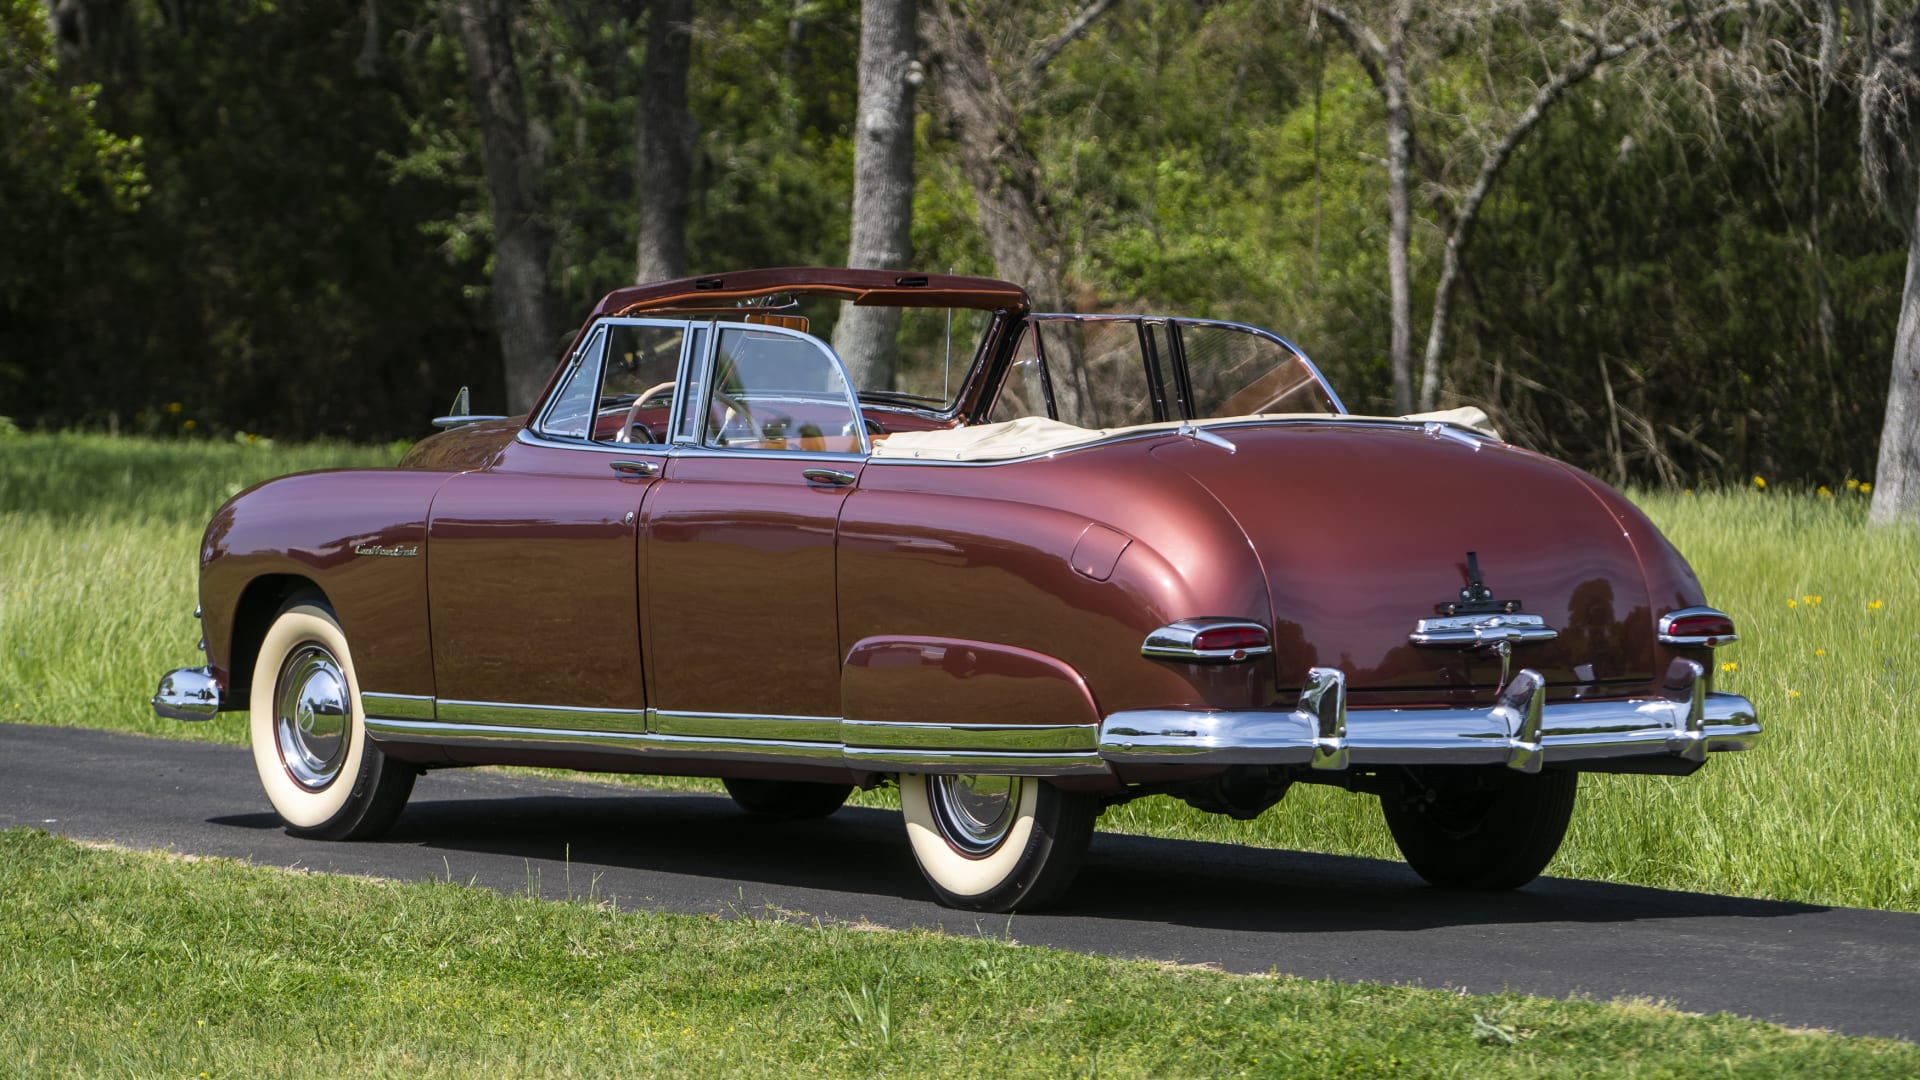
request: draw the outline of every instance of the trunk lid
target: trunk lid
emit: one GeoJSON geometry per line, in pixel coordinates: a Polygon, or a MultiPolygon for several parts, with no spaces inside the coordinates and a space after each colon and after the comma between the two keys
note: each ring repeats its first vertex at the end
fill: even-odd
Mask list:
{"type": "Polygon", "coordinates": [[[1418,620],[1435,618],[1469,586],[1469,551],[1476,554],[1482,582],[1497,601],[1520,601],[1519,612],[1539,616],[1560,634],[1555,640],[1512,645],[1511,671],[1534,667],[1545,676],[1554,697],[1606,695],[1651,681],[1655,646],[1647,585],[1636,550],[1616,518],[1569,468],[1549,459],[1451,429],[1331,420],[1210,428],[1235,445],[1233,453],[1202,439],[1174,438],[1154,447],[1155,458],[1182,470],[1214,496],[1241,526],[1264,567],[1272,607],[1276,673],[1282,691],[1299,688],[1310,666],[1339,667],[1364,703],[1460,703],[1483,700],[1501,682],[1502,662],[1493,648],[1415,646],[1408,640],[1418,620]]]}

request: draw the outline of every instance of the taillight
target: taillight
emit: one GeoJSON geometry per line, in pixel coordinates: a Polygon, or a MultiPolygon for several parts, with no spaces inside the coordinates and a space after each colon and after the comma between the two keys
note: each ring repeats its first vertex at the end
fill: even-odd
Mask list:
{"type": "Polygon", "coordinates": [[[1181,620],[1162,627],[1149,634],[1142,646],[1142,654],[1150,658],[1214,662],[1233,662],[1271,653],[1273,648],[1267,628],[1261,624],[1231,617],[1207,617],[1181,620]]]}
{"type": "Polygon", "coordinates": [[[1715,648],[1738,640],[1733,621],[1728,615],[1715,609],[1704,607],[1692,607],[1673,611],[1661,617],[1658,624],[1658,634],[1661,642],[1671,645],[1715,648]]]}

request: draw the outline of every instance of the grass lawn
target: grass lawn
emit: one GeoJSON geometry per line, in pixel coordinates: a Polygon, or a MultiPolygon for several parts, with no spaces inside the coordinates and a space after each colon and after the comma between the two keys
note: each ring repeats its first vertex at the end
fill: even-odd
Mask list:
{"type": "MultiPolygon", "coordinates": [[[[1865,498],[1835,482],[1835,496],[1753,491],[1639,494],[1637,500],[1692,561],[1712,602],[1734,614],[1744,640],[1724,651],[1719,685],[1755,700],[1768,735],[1756,752],[1719,756],[1692,778],[1586,776],[1571,833],[1549,874],[1771,898],[1920,911],[1920,530],[1865,530],[1865,498]]],[[[62,435],[11,438],[0,448],[0,717],[234,742],[245,739],[237,717],[199,726],[155,719],[146,702],[160,673],[198,660],[193,610],[197,544],[206,519],[226,496],[257,480],[303,468],[392,463],[396,450],[331,446],[288,448],[62,435]]],[[[1101,828],[1344,854],[1396,858],[1373,799],[1302,784],[1279,806],[1251,823],[1200,813],[1166,798],[1146,799],[1108,812],[1101,828]]],[[[861,798],[885,804],[892,794],[882,790],[861,798]]]]}
{"type": "Polygon", "coordinates": [[[831,1076],[880,1073],[992,1076],[1557,1077],[1909,1077],[1920,1074],[1920,1046],[1799,1032],[1726,1017],[1692,1017],[1644,1003],[1589,1003],[1226,974],[926,933],[815,926],[803,917],[723,919],[613,910],[588,898],[569,903],[509,897],[451,884],[381,882],[253,868],[230,862],[86,848],[33,830],[0,831],[0,1042],[0,1074],[157,1077],[359,1076],[831,1076]]]}

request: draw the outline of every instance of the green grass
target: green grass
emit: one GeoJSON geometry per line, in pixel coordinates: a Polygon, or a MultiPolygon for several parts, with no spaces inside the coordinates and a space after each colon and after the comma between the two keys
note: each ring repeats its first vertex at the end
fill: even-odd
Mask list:
{"type": "Polygon", "coordinates": [[[154,733],[180,738],[235,742],[245,732],[227,724],[192,725],[157,719],[147,704],[161,673],[200,662],[195,609],[199,542],[209,518],[226,499],[254,483],[292,472],[335,467],[391,466],[404,450],[331,445],[287,447],[264,443],[119,439],[88,435],[0,436],[0,718],[154,733]]]}
{"type": "MultiPolygon", "coordinates": [[[[1719,756],[1692,778],[1586,776],[1572,831],[1550,874],[1770,898],[1920,911],[1920,530],[1865,530],[1865,498],[1844,490],[1835,498],[1783,493],[1639,494],[1635,498],[1690,558],[1712,602],[1734,614],[1744,640],[1724,651],[1719,685],[1754,699],[1768,730],[1760,750],[1719,756]]],[[[391,463],[395,451],[332,447],[294,448],[36,435],[0,443],[0,717],[239,743],[245,725],[231,721],[192,725],[154,719],[146,703],[160,672],[195,662],[194,577],[200,529],[225,495],[267,475],[329,465],[391,463]]],[[[1373,799],[1301,784],[1282,804],[1251,823],[1200,813],[1164,797],[1109,810],[1103,829],[1390,858],[1396,857],[1373,799]]],[[[890,791],[861,796],[870,805],[890,805],[890,791]]]]}
{"type": "Polygon", "coordinates": [[[728,1075],[1222,1076],[1693,1077],[1905,1077],[1920,1074],[1920,1047],[1794,1031],[1723,1016],[1693,1017],[1645,1003],[1597,1003],[1232,975],[936,934],[819,926],[798,914],[745,912],[733,919],[617,911],[586,896],[562,904],[447,884],[379,882],[254,868],[231,862],[86,848],[30,830],[0,831],[0,1016],[0,1075],[102,1077],[728,1075]]]}

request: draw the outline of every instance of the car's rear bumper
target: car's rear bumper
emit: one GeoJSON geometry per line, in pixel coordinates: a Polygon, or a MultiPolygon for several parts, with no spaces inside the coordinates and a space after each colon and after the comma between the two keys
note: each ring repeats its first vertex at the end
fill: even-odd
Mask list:
{"type": "Polygon", "coordinates": [[[1336,669],[1314,668],[1296,709],[1244,711],[1139,710],[1112,714],[1100,725],[1099,754],[1109,764],[1247,764],[1302,765],[1338,770],[1354,765],[1503,764],[1528,773],[1553,765],[1638,757],[1667,757],[1699,763],[1709,751],[1747,750],[1762,733],[1753,704],[1739,695],[1707,692],[1700,664],[1681,660],[1668,675],[1659,696],[1546,704],[1546,681],[1530,668],[1514,676],[1491,709],[1426,708],[1346,709],[1345,677],[1336,669]]]}

